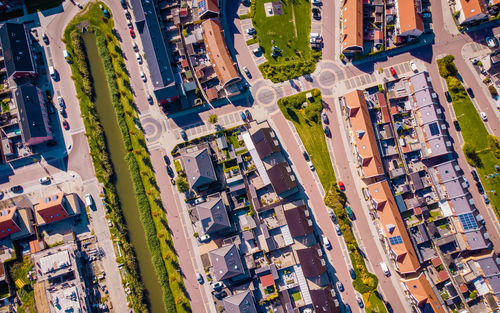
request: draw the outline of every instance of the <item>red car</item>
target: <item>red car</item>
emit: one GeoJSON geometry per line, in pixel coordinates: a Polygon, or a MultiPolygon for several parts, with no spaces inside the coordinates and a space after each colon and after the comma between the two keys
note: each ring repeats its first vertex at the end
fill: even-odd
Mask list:
{"type": "Polygon", "coordinates": [[[129,29],[130,34],[132,38],[135,38],[135,33],[133,29],[129,29]]]}
{"type": "Polygon", "coordinates": [[[341,191],[345,191],[346,190],[345,186],[341,180],[340,182],[339,180],[338,185],[341,191]]]}
{"type": "Polygon", "coordinates": [[[68,124],[67,120],[63,120],[63,125],[64,129],[68,130],[69,128],[69,122],[68,124]]]}
{"type": "Polygon", "coordinates": [[[390,67],[390,71],[393,76],[397,76],[397,74],[394,68],[392,67],[390,67]]]}

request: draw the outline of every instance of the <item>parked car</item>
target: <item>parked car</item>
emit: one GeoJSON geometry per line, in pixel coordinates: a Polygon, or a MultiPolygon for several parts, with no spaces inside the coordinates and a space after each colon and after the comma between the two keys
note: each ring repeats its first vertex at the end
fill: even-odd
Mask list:
{"type": "Polygon", "coordinates": [[[337,281],[336,283],[337,289],[340,291],[338,292],[342,292],[344,291],[344,287],[342,283],[339,281],[337,281]]]}
{"type": "Polygon", "coordinates": [[[424,14],[422,15],[424,19],[430,19],[432,16],[430,12],[424,12],[426,13],[422,13],[424,14]]]}
{"type": "Polygon", "coordinates": [[[474,98],[474,94],[473,91],[470,87],[466,89],[467,92],[470,97],[470,98],[474,98]]]}
{"type": "Polygon", "coordinates": [[[154,103],[152,96],[149,94],[147,94],[147,100],[150,105],[153,105],[154,103]]]}
{"type": "Polygon", "coordinates": [[[202,275],[200,273],[196,273],[196,278],[199,284],[203,284],[204,280],[202,275]]]}
{"type": "Polygon", "coordinates": [[[40,184],[47,184],[51,182],[51,180],[49,176],[44,176],[46,177],[41,177],[39,180],[40,184]]]}
{"type": "Polygon", "coordinates": [[[414,61],[410,61],[409,63],[411,68],[413,71],[414,72],[418,72],[418,69],[415,62],[414,61]]]}
{"type": "Polygon", "coordinates": [[[336,225],[335,227],[337,235],[340,236],[342,235],[341,229],[339,225],[336,225]]]}
{"type": "Polygon", "coordinates": [[[132,38],[135,38],[135,33],[133,29],[129,29],[129,32],[132,38]]]}
{"type": "Polygon", "coordinates": [[[80,3],[75,1],[75,3],[74,1],[75,5],[78,5],[76,6],[80,9],[83,9],[83,7],[80,3]]]}
{"type": "Polygon", "coordinates": [[[476,171],[473,169],[472,171],[471,169],[471,173],[473,177],[473,179],[477,182],[479,182],[479,177],[476,171]]]}
{"type": "Polygon", "coordinates": [[[43,42],[47,45],[50,43],[49,40],[48,36],[44,33],[42,36],[43,42]]]}
{"type": "Polygon", "coordinates": [[[171,162],[168,156],[166,155],[164,155],[163,158],[166,165],[170,165],[171,163],[171,162]]]}
{"type": "Polygon", "coordinates": [[[498,47],[498,40],[494,37],[489,36],[485,38],[486,40],[486,42],[489,48],[493,48],[491,49],[498,47]]]}
{"type": "Polygon", "coordinates": [[[445,95],[447,102],[451,102],[452,100],[452,99],[448,91],[445,91],[445,95]]]}
{"type": "Polygon", "coordinates": [[[69,124],[67,120],[63,120],[63,121],[62,123],[65,130],[69,130],[69,124]]]}
{"type": "Polygon", "coordinates": [[[319,8],[314,7],[312,10],[312,14],[314,19],[319,20],[321,19],[321,12],[319,8]]]}
{"type": "Polygon", "coordinates": [[[142,59],[141,55],[137,52],[135,54],[137,60],[139,64],[142,64],[142,59]]]}
{"type": "Polygon", "coordinates": [[[476,57],[476,58],[471,59],[471,61],[473,65],[477,65],[480,61],[480,58],[476,57]]]}
{"type": "Polygon", "coordinates": [[[183,140],[187,141],[188,139],[186,132],[183,130],[182,131],[181,129],[180,134],[183,140]]]}
{"type": "Polygon", "coordinates": [[[482,195],[484,196],[483,197],[486,204],[489,204],[490,202],[490,201],[486,193],[482,195]]]}
{"type": "Polygon", "coordinates": [[[325,235],[322,235],[322,242],[326,249],[330,250],[332,248],[330,243],[328,239],[325,235]]]}
{"type": "Polygon", "coordinates": [[[85,202],[86,206],[92,206],[93,202],[93,198],[92,197],[88,192],[85,196],[85,202]]]}
{"type": "Polygon", "coordinates": [[[350,307],[349,304],[345,304],[345,312],[347,313],[351,313],[352,312],[350,307]]]}
{"type": "Polygon", "coordinates": [[[313,5],[320,6],[322,5],[322,1],[320,0],[313,0],[313,5]]]}
{"type": "Polygon", "coordinates": [[[247,119],[250,120],[251,119],[251,115],[249,110],[247,110],[249,109],[245,110],[245,114],[247,119]]]}
{"type": "Polygon", "coordinates": [[[224,283],[219,281],[218,282],[212,283],[211,286],[214,291],[218,291],[222,289],[223,287],[224,289],[224,283]]]}
{"type": "Polygon", "coordinates": [[[328,126],[325,126],[324,131],[324,132],[327,137],[331,137],[331,132],[328,126]]]}
{"type": "Polygon", "coordinates": [[[224,290],[222,291],[221,291],[217,293],[216,292],[214,296],[218,299],[220,300],[221,299],[225,298],[227,296],[227,292],[224,290]]]}
{"type": "Polygon", "coordinates": [[[345,186],[342,181],[339,181],[338,184],[338,186],[341,191],[345,191],[346,190],[345,186]]]}
{"type": "Polygon", "coordinates": [[[244,112],[241,112],[241,117],[244,122],[246,120],[246,116],[244,112]]]}
{"type": "Polygon", "coordinates": [[[358,295],[356,295],[356,299],[360,308],[364,308],[364,303],[362,298],[358,295]]]}
{"type": "Polygon", "coordinates": [[[350,275],[353,280],[356,278],[356,274],[354,270],[351,268],[349,270],[350,275]]]}
{"type": "Polygon", "coordinates": [[[58,104],[61,108],[65,108],[66,107],[64,99],[60,96],[57,97],[58,104]]]}
{"type": "Polygon", "coordinates": [[[487,116],[485,112],[480,112],[480,115],[483,121],[487,121],[487,116]]]}
{"type": "Polygon", "coordinates": [[[481,182],[479,180],[476,184],[477,187],[480,194],[483,194],[484,193],[484,189],[481,182]]]}
{"type": "Polygon", "coordinates": [[[127,20],[130,20],[131,18],[130,12],[126,9],[124,9],[124,14],[127,20]]]}
{"type": "Polygon", "coordinates": [[[256,34],[256,32],[255,28],[251,27],[253,28],[249,28],[247,29],[247,33],[248,35],[252,35],[256,34]]]}
{"type": "Polygon", "coordinates": [[[11,191],[15,193],[19,193],[23,191],[23,187],[21,185],[17,185],[12,187],[11,186],[10,191],[11,191]]]}
{"type": "Polygon", "coordinates": [[[249,79],[253,78],[252,77],[252,76],[249,70],[245,65],[243,68],[243,70],[244,72],[249,79]]]}
{"type": "Polygon", "coordinates": [[[464,179],[463,186],[464,188],[468,188],[469,187],[469,183],[467,179],[467,177],[466,179],[464,175],[463,177],[463,181],[464,179]]]}
{"type": "Polygon", "coordinates": [[[133,41],[132,46],[134,51],[137,52],[138,52],[138,47],[136,43],[134,42],[133,41]]]}
{"type": "Polygon", "coordinates": [[[397,74],[394,68],[392,67],[390,67],[390,71],[391,75],[396,76],[397,76],[397,74]]]}
{"type": "Polygon", "coordinates": [[[172,169],[168,164],[166,167],[168,175],[170,176],[168,177],[174,178],[174,173],[172,169]]]}
{"type": "Polygon", "coordinates": [[[201,242],[205,242],[209,240],[210,240],[210,236],[209,234],[205,234],[199,237],[199,238],[201,242]]]}
{"type": "Polygon", "coordinates": [[[143,82],[146,82],[146,77],[143,71],[140,71],[140,76],[143,82]]]}
{"type": "Polygon", "coordinates": [[[327,115],[326,112],[322,112],[321,115],[322,120],[324,124],[329,124],[329,120],[327,115]]]}
{"type": "Polygon", "coordinates": [[[64,107],[60,107],[62,108],[59,108],[59,113],[62,115],[60,116],[66,117],[66,111],[64,107]]]}

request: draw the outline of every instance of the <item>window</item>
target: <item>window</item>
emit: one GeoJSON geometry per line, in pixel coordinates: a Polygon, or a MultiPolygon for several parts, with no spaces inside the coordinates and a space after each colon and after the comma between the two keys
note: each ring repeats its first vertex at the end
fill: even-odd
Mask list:
{"type": "Polygon", "coordinates": [[[393,236],[395,237],[390,237],[389,240],[391,245],[394,245],[403,243],[401,236],[393,236]]]}

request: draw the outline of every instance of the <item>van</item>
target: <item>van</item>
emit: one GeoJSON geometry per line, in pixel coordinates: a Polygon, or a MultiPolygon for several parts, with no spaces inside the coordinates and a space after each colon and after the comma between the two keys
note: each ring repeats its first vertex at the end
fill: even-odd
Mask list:
{"type": "Polygon", "coordinates": [[[389,269],[385,263],[386,262],[381,262],[380,264],[381,268],[385,275],[385,276],[389,277],[391,274],[389,270],[389,269]]]}
{"type": "Polygon", "coordinates": [[[86,194],[85,196],[85,200],[86,206],[92,206],[93,202],[92,196],[90,194],[86,194]]]}
{"type": "Polygon", "coordinates": [[[70,56],[70,55],[67,50],[63,50],[63,55],[65,59],[69,64],[71,59],[70,56]]]}
{"type": "Polygon", "coordinates": [[[54,67],[53,66],[49,66],[49,73],[52,79],[56,80],[57,78],[56,72],[54,67]]]}

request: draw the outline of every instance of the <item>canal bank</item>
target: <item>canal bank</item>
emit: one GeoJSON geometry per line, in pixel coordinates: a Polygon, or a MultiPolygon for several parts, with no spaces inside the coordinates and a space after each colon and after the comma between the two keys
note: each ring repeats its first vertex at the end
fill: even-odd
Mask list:
{"type": "Polygon", "coordinates": [[[140,274],[146,290],[148,302],[151,312],[155,313],[164,312],[162,300],[162,290],[157,278],[151,259],[151,255],[144,234],[143,227],[138,217],[137,202],[134,194],[134,190],[128,166],[125,160],[126,151],[111,100],[111,97],[106,78],[104,67],[101,59],[98,53],[95,34],[90,33],[85,33],[83,36],[90,68],[90,73],[93,79],[95,98],[94,102],[97,111],[107,139],[107,145],[114,171],[114,182],[118,196],[120,200],[121,208],[127,224],[128,236],[135,250],[140,274]]]}

